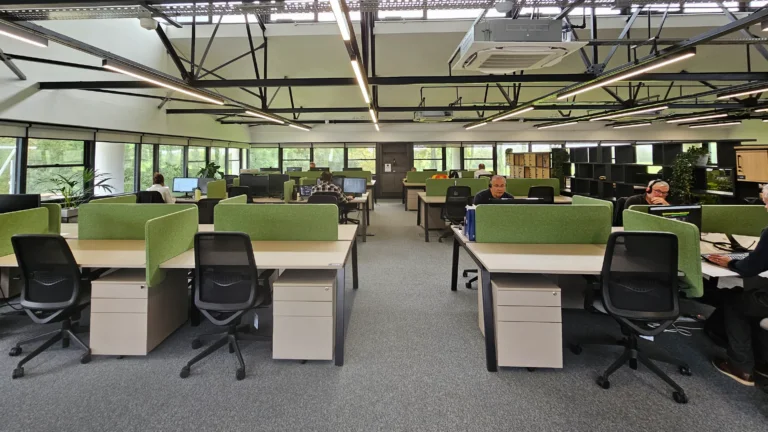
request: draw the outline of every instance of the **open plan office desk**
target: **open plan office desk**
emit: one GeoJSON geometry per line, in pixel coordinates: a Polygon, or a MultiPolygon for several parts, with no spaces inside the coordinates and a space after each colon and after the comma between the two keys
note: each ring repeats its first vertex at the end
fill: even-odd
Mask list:
{"type": "MultiPolygon", "coordinates": [[[[79,235],[79,227],[77,223],[61,223],[61,236],[67,239],[78,239],[79,235]]],[[[214,231],[214,224],[198,224],[198,232],[205,232],[214,231]]]]}
{"type": "Polygon", "coordinates": [[[425,191],[426,187],[426,183],[411,183],[407,182],[403,178],[402,185],[402,202],[406,211],[413,210],[413,206],[418,206],[418,198],[414,195],[420,191],[425,191]]]}
{"type": "MultiPolygon", "coordinates": [[[[425,238],[425,242],[429,242],[429,212],[430,208],[441,208],[445,203],[445,196],[427,196],[425,191],[423,192],[418,192],[417,219],[417,226],[421,224],[423,214],[425,238]]],[[[572,204],[572,198],[570,197],[557,195],[559,196],[555,196],[555,204],[572,204]]],[[[524,199],[528,196],[518,196],[516,198],[524,199]]]]}

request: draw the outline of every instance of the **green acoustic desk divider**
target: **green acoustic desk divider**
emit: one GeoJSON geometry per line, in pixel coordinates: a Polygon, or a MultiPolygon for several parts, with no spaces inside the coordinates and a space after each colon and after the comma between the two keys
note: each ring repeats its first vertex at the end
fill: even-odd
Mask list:
{"type": "Polygon", "coordinates": [[[337,171],[339,172],[334,171],[332,174],[335,176],[343,176],[349,178],[365,178],[367,182],[372,182],[372,173],[369,171],[337,171]]]}
{"type": "Polygon", "coordinates": [[[329,204],[303,205],[264,204],[259,205],[234,204],[222,206],[217,205],[214,210],[214,231],[227,231],[244,232],[248,234],[252,241],[334,241],[338,240],[338,206],[329,204]]]}
{"type": "Polygon", "coordinates": [[[235,177],[237,178],[232,179],[232,186],[240,186],[240,179],[239,177],[235,177]]]}
{"type": "Polygon", "coordinates": [[[613,214],[613,206],[614,204],[610,201],[588,197],[578,195],[572,196],[572,205],[602,205],[608,207],[613,214]]]}
{"type": "Polygon", "coordinates": [[[144,235],[146,241],[145,245],[146,251],[146,280],[149,287],[156,286],[165,279],[165,272],[159,268],[162,263],[194,247],[194,237],[198,227],[198,211],[194,208],[186,208],[186,209],[162,216],[146,221],[144,235]]]}
{"type": "MultiPolygon", "coordinates": [[[[0,214],[0,256],[10,255],[14,253],[11,241],[12,236],[18,234],[45,234],[49,232],[49,209],[40,207],[32,209],[0,214]]],[[[56,214],[60,218],[60,212],[56,214]]]]}
{"type": "Polygon", "coordinates": [[[519,196],[527,196],[531,186],[550,186],[554,188],[554,196],[560,195],[560,186],[559,179],[507,179],[506,192],[516,197],[519,196]]]}
{"type": "Polygon", "coordinates": [[[675,234],[678,239],[678,269],[683,272],[685,281],[689,288],[685,292],[688,297],[701,297],[703,293],[703,286],[700,251],[700,234],[698,228],[692,224],[636,211],[630,209],[624,212],[623,217],[625,231],[638,231],[669,232],[675,234]]]}
{"type": "MultiPolygon", "coordinates": [[[[461,170],[459,172],[462,179],[473,179],[474,177],[475,170],[461,170]]],[[[496,174],[494,170],[489,170],[485,170],[488,171],[492,174],[496,174]]]]}
{"type": "MultiPolygon", "coordinates": [[[[317,184],[317,178],[312,177],[314,178],[301,177],[300,179],[300,183],[299,184],[303,186],[313,186],[317,184]]],[[[295,182],[295,177],[294,180],[295,182]]]]}
{"type": "Polygon", "coordinates": [[[456,179],[428,179],[425,181],[426,185],[426,196],[445,196],[448,188],[456,184],[456,179]]]}
{"type": "Polygon", "coordinates": [[[207,198],[222,199],[226,198],[226,180],[215,180],[217,181],[212,181],[207,184],[207,195],[206,193],[207,198]]]}
{"type": "Polygon", "coordinates": [[[460,178],[456,180],[456,186],[470,186],[473,196],[485,189],[489,188],[490,179],[486,178],[475,179],[473,178],[460,178]]]}
{"type": "Polygon", "coordinates": [[[237,196],[221,200],[217,205],[228,204],[246,204],[247,202],[247,196],[245,195],[239,195],[237,196]]]}
{"type": "Polygon", "coordinates": [[[41,207],[48,209],[48,234],[61,234],[61,207],[59,204],[51,203],[42,203],[41,207]]]}
{"type": "Polygon", "coordinates": [[[760,236],[762,230],[768,227],[768,213],[763,205],[705,205],[702,209],[702,231],[707,232],[730,234],[753,236],[760,236]]]}
{"type": "Polygon", "coordinates": [[[476,242],[481,243],[546,244],[605,244],[611,232],[612,212],[607,206],[599,205],[562,206],[529,204],[525,205],[479,205],[476,210],[476,242]]]}
{"type": "Polygon", "coordinates": [[[425,183],[427,179],[430,179],[433,175],[444,174],[448,175],[446,171],[410,171],[406,173],[406,183],[425,183]]]}
{"type": "Polygon", "coordinates": [[[180,205],[109,204],[84,204],[79,207],[78,218],[79,239],[84,240],[144,240],[146,222],[152,219],[189,209],[197,210],[196,204],[180,205]]]}
{"type": "Polygon", "coordinates": [[[94,199],[90,200],[89,203],[108,204],[135,204],[137,198],[135,194],[125,194],[127,195],[122,195],[110,197],[94,199]]]}
{"type": "Polygon", "coordinates": [[[286,203],[287,203],[291,201],[292,196],[295,184],[296,184],[294,180],[289,180],[285,182],[284,181],[283,198],[286,203]]]}
{"type": "Polygon", "coordinates": [[[652,206],[648,205],[632,205],[626,210],[631,210],[643,213],[648,213],[648,209],[652,206]]]}
{"type": "Polygon", "coordinates": [[[295,177],[306,178],[315,179],[315,180],[321,176],[322,172],[323,171],[296,171],[287,173],[291,178],[295,177]]]}

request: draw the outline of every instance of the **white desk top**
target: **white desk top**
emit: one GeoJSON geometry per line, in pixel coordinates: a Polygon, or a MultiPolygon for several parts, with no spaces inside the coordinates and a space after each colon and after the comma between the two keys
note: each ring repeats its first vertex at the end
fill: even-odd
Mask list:
{"type": "MultiPolygon", "coordinates": [[[[445,196],[427,196],[425,192],[418,192],[419,198],[428,204],[441,204],[445,203],[445,196]]],[[[559,196],[555,196],[555,204],[563,204],[572,203],[572,197],[557,195],[559,196]]],[[[515,198],[523,199],[527,198],[527,196],[516,196],[515,198]]]]}
{"type": "MultiPolygon", "coordinates": [[[[265,197],[263,198],[254,198],[251,200],[255,203],[263,204],[270,203],[276,204],[285,203],[284,199],[274,198],[265,197]]],[[[361,203],[366,203],[368,199],[368,193],[367,192],[358,197],[356,197],[352,200],[348,202],[358,204],[361,203]]],[[[287,203],[296,204],[302,204],[307,203],[307,200],[292,200],[287,203]]]]}
{"type": "Polygon", "coordinates": [[[489,272],[510,273],[578,274],[599,274],[602,268],[605,246],[589,244],[519,244],[497,243],[467,243],[466,246],[489,272]]]}
{"type": "Polygon", "coordinates": [[[405,187],[422,187],[420,188],[426,187],[426,183],[423,183],[407,182],[404,178],[402,182],[405,187]]]}
{"type": "MultiPolygon", "coordinates": [[[[79,227],[77,223],[61,223],[61,234],[64,238],[69,239],[77,239],[79,236],[79,227]]],[[[213,224],[200,224],[198,227],[198,231],[203,232],[214,231],[213,224]]]]}

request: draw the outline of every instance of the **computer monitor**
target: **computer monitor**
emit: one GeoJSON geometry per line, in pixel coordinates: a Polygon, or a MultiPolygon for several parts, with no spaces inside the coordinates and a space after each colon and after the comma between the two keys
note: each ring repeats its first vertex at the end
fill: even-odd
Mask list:
{"type": "Polygon", "coordinates": [[[345,186],[344,188],[345,183],[343,182],[347,179],[343,178],[333,177],[332,180],[332,184],[336,185],[337,186],[344,191],[345,191],[345,186]]]}
{"type": "Polygon", "coordinates": [[[238,177],[237,175],[225,175],[224,178],[225,182],[226,180],[226,185],[233,185],[234,181],[235,178],[239,178],[238,177]]]}
{"type": "Polygon", "coordinates": [[[362,178],[344,178],[343,180],[344,182],[343,191],[348,194],[361,195],[365,193],[367,187],[367,183],[366,179],[362,178]]]}
{"type": "Polygon", "coordinates": [[[329,171],[330,173],[330,168],[328,167],[316,167],[314,168],[310,168],[310,171],[329,171]]]}
{"type": "Polygon", "coordinates": [[[265,175],[241,174],[240,179],[240,186],[246,186],[250,188],[251,196],[254,197],[265,197],[269,195],[269,177],[265,175]]]}
{"type": "Polygon", "coordinates": [[[187,178],[177,177],[173,179],[172,187],[172,191],[179,193],[184,193],[188,194],[193,192],[198,186],[198,178],[187,178]]]}
{"type": "Polygon", "coordinates": [[[280,168],[268,167],[266,168],[260,168],[260,172],[280,172],[280,168]]]}
{"type": "Polygon", "coordinates": [[[425,169],[422,171],[427,172],[434,172],[438,170],[436,169],[425,169]]]}
{"type": "Polygon", "coordinates": [[[212,178],[199,178],[198,181],[198,187],[203,195],[206,195],[208,192],[207,187],[209,182],[216,180],[212,178]]]}
{"type": "Polygon", "coordinates": [[[521,198],[501,199],[497,199],[493,198],[488,202],[491,204],[543,204],[544,200],[540,198],[521,198]]]}
{"type": "Polygon", "coordinates": [[[0,213],[6,213],[30,209],[41,207],[41,196],[38,194],[0,194],[0,213]]]}
{"type": "Polygon", "coordinates": [[[285,171],[288,172],[298,172],[302,171],[302,167],[287,167],[285,171]]]}
{"type": "Polygon", "coordinates": [[[268,174],[268,187],[269,195],[274,196],[279,196],[283,194],[285,182],[289,181],[289,176],[285,174],[268,174]]]}
{"type": "Polygon", "coordinates": [[[306,185],[301,185],[303,186],[299,186],[299,192],[301,197],[308,197],[312,195],[312,186],[306,185]]]}
{"type": "Polygon", "coordinates": [[[702,209],[700,205],[686,205],[684,206],[657,206],[649,207],[648,212],[650,214],[660,216],[665,218],[677,220],[690,223],[696,225],[699,230],[701,230],[702,213],[702,209]]]}
{"type": "Polygon", "coordinates": [[[349,167],[344,170],[346,171],[361,171],[364,169],[361,167],[349,167]]]}

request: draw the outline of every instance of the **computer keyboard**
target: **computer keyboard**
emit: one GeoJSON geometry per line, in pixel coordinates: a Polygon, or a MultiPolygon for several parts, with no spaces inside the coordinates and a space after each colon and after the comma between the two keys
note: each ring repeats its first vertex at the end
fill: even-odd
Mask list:
{"type": "Polygon", "coordinates": [[[707,259],[712,255],[722,255],[727,256],[732,259],[735,260],[741,260],[746,258],[749,254],[750,253],[745,253],[741,252],[743,253],[734,253],[712,254],[701,254],[702,258],[707,259]]]}

